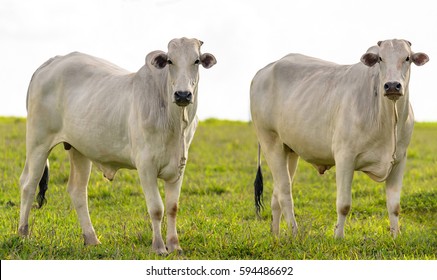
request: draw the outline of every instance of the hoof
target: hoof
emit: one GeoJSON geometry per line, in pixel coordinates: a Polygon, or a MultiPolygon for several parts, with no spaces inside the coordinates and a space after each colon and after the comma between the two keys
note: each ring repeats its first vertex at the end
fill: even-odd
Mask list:
{"type": "Polygon", "coordinates": [[[298,235],[298,231],[299,233],[297,225],[294,226],[292,226],[292,235],[295,239],[298,235]]]}
{"type": "Polygon", "coordinates": [[[344,237],[344,229],[340,229],[337,225],[335,228],[334,234],[334,238],[339,239],[343,239],[344,237]]]}
{"type": "Polygon", "coordinates": [[[96,245],[102,244],[101,243],[98,239],[96,235],[95,234],[93,235],[83,235],[84,240],[84,244],[87,246],[91,246],[96,245]]]}
{"type": "Polygon", "coordinates": [[[152,248],[155,253],[161,256],[165,256],[168,255],[168,252],[166,248],[162,239],[160,240],[154,240],[152,243],[152,248]]]}
{"type": "Polygon", "coordinates": [[[400,228],[390,228],[390,231],[391,235],[394,239],[398,237],[401,233],[399,229],[400,228]]]}
{"type": "Polygon", "coordinates": [[[29,233],[28,225],[24,225],[26,226],[20,226],[18,230],[18,235],[22,237],[26,237],[30,234],[29,233]]]}
{"type": "Polygon", "coordinates": [[[183,253],[183,252],[182,248],[178,245],[177,247],[173,248],[168,248],[168,252],[170,253],[174,253],[178,255],[182,255],[183,253]]]}
{"type": "Polygon", "coordinates": [[[168,256],[169,253],[168,253],[167,249],[163,248],[165,249],[153,249],[156,254],[160,256],[164,256],[162,257],[168,256]]]}
{"type": "Polygon", "coordinates": [[[182,249],[179,244],[179,239],[178,241],[177,235],[176,237],[168,238],[167,241],[167,249],[169,253],[177,252],[179,255],[182,251],[182,249]]]}

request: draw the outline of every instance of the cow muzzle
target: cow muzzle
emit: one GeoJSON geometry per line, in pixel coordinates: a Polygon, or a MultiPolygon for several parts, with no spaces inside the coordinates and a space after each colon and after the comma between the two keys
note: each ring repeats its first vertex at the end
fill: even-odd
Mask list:
{"type": "Polygon", "coordinates": [[[192,93],[188,91],[176,91],[174,94],[174,102],[179,106],[183,107],[187,106],[192,103],[193,97],[192,93]]]}
{"type": "Polygon", "coordinates": [[[403,96],[402,86],[401,83],[397,82],[388,82],[384,84],[384,90],[385,92],[384,97],[385,95],[388,99],[396,101],[397,100],[401,97],[403,96]]]}

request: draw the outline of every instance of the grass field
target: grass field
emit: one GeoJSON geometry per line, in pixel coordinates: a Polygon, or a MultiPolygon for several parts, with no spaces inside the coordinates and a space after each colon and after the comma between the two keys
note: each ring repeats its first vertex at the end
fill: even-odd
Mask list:
{"type": "Polygon", "coordinates": [[[402,234],[396,239],[390,238],[388,217],[386,209],[384,184],[375,183],[362,173],[355,173],[352,191],[353,199],[352,209],[346,223],[344,240],[335,240],[332,235],[336,219],[335,204],[335,167],[321,177],[314,168],[300,160],[293,188],[296,215],[300,233],[295,239],[287,233],[285,222],[281,226],[281,239],[276,239],[270,233],[272,180],[267,165],[263,165],[265,181],[264,201],[266,205],[261,220],[256,219],[253,197],[253,182],[256,170],[257,142],[252,125],[248,123],[212,120],[203,121],[198,128],[191,147],[180,200],[180,210],[177,224],[184,253],[180,255],[157,256],[151,250],[152,231],[144,198],[136,171],[120,170],[113,182],[108,182],[97,169],[93,169],[89,186],[89,206],[93,223],[102,245],[85,248],[76,214],[66,190],[69,168],[67,153],[59,146],[55,148],[49,158],[51,165],[51,175],[47,197],[48,203],[41,209],[32,209],[29,222],[31,237],[24,239],[17,236],[20,198],[18,181],[25,159],[25,120],[16,118],[0,118],[0,256],[2,260],[9,259],[172,259],[221,260],[248,259],[252,260],[289,259],[357,259],[361,260],[402,259],[436,260],[437,251],[437,124],[425,123],[416,124],[410,148],[401,201],[402,210],[400,220],[402,234]]]}

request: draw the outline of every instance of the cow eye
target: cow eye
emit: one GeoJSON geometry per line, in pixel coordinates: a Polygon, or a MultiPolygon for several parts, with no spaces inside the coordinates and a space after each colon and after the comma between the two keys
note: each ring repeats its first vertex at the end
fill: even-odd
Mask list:
{"type": "Polygon", "coordinates": [[[167,61],[167,64],[172,65],[173,63],[169,58],[167,61]]]}
{"type": "Polygon", "coordinates": [[[196,59],[194,63],[195,65],[199,65],[200,64],[200,60],[198,59],[196,59]]]}
{"type": "Polygon", "coordinates": [[[383,60],[380,56],[379,58],[379,61],[382,62],[383,62],[383,60]]]}
{"type": "Polygon", "coordinates": [[[405,58],[407,59],[404,61],[408,61],[406,62],[410,61],[410,57],[409,56],[405,58]]]}

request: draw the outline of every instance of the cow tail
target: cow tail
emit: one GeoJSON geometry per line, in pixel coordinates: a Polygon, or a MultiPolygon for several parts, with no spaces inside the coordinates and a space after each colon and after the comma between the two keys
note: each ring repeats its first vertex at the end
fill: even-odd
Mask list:
{"type": "Polygon", "coordinates": [[[42,208],[43,205],[47,203],[47,201],[45,197],[45,194],[48,188],[49,176],[49,165],[47,160],[47,163],[45,167],[44,172],[41,179],[39,183],[39,192],[37,196],[37,198],[38,208],[42,208]]]}
{"type": "Polygon", "coordinates": [[[263,195],[262,197],[263,191],[263,179],[261,167],[261,147],[259,143],[258,146],[258,167],[254,184],[255,203],[256,213],[259,219],[260,218],[261,218],[260,214],[260,210],[264,207],[263,202],[263,195]]]}

